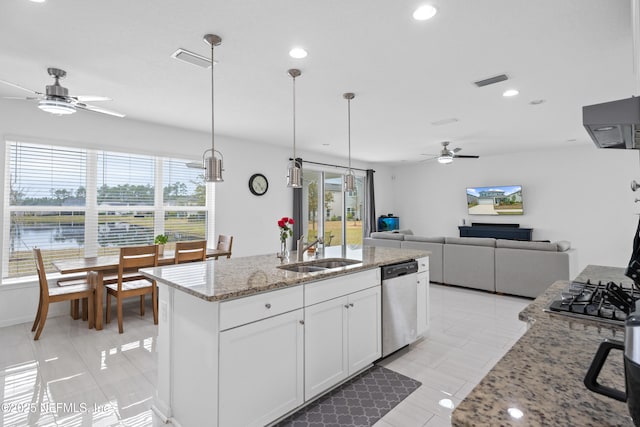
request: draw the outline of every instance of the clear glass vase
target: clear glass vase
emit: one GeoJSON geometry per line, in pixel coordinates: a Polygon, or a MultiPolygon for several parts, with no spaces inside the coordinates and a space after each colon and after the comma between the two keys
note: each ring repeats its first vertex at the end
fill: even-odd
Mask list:
{"type": "Polygon", "coordinates": [[[280,243],[280,250],[277,256],[281,261],[282,262],[288,261],[289,259],[289,252],[287,248],[287,244],[286,240],[281,240],[280,243]]]}

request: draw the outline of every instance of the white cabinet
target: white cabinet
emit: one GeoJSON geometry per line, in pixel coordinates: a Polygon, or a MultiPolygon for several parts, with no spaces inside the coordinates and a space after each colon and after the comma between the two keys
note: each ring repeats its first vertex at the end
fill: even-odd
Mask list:
{"type": "Polygon", "coordinates": [[[293,311],[224,331],[220,333],[219,386],[219,426],[263,426],[283,415],[303,403],[304,329],[303,309],[293,311]]]}
{"type": "Polygon", "coordinates": [[[381,356],[381,292],[380,285],[326,301],[305,308],[305,400],[309,400],[367,366],[381,356]]]}
{"type": "Polygon", "coordinates": [[[417,335],[423,337],[427,334],[429,327],[430,308],[429,301],[429,286],[430,286],[428,265],[429,267],[428,257],[417,259],[418,264],[417,283],[417,335]]]}
{"type": "Polygon", "coordinates": [[[347,318],[348,314],[348,300],[345,296],[311,306],[305,308],[305,396],[307,400],[346,378],[348,374],[347,356],[348,326],[347,318]]]}
{"type": "Polygon", "coordinates": [[[349,309],[348,310],[348,349],[349,375],[353,374],[364,368],[375,360],[381,357],[381,289],[379,286],[349,295],[348,300],[349,309]]]}

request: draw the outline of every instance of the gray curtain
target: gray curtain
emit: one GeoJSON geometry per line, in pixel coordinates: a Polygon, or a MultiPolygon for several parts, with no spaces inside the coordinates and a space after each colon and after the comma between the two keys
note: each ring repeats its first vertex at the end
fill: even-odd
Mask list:
{"type": "MultiPolygon", "coordinates": [[[[303,225],[302,215],[303,209],[303,188],[293,188],[293,214],[294,224],[292,228],[293,234],[292,250],[297,250],[297,242],[300,237],[303,233],[302,225],[303,225]]],[[[301,158],[295,158],[299,163],[302,175],[303,162],[301,158]]]]}
{"type": "Polygon", "coordinates": [[[374,170],[368,169],[366,172],[364,203],[363,232],[363,237],[365,238],[369,237],[371,232],[376,232],[376,226],[375,202],[374,191],[374,170]]]}

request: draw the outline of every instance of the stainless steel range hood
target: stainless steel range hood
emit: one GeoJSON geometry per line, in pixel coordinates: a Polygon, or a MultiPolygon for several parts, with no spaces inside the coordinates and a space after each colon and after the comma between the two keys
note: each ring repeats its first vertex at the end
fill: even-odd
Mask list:
{"type": "Polygon", "coordinates": [[[640,149],[640,137],[637,132],[640,131],[640,97],[633,97],[631,98],[587,106],[583,106],[583,124],[597,147],[602,148],[631,149],[640,149]]]}

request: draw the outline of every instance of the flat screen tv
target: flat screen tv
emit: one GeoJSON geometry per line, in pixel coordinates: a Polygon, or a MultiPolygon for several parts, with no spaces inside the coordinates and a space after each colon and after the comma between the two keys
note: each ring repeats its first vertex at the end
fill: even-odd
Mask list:
{"type": "Polygon", "coordinates": [[[523,208],[522,187],[518,185],[512,185],[509,186],[470,187],[466,189],[468,212],[471,215],[523,215],[523,208]]]}

